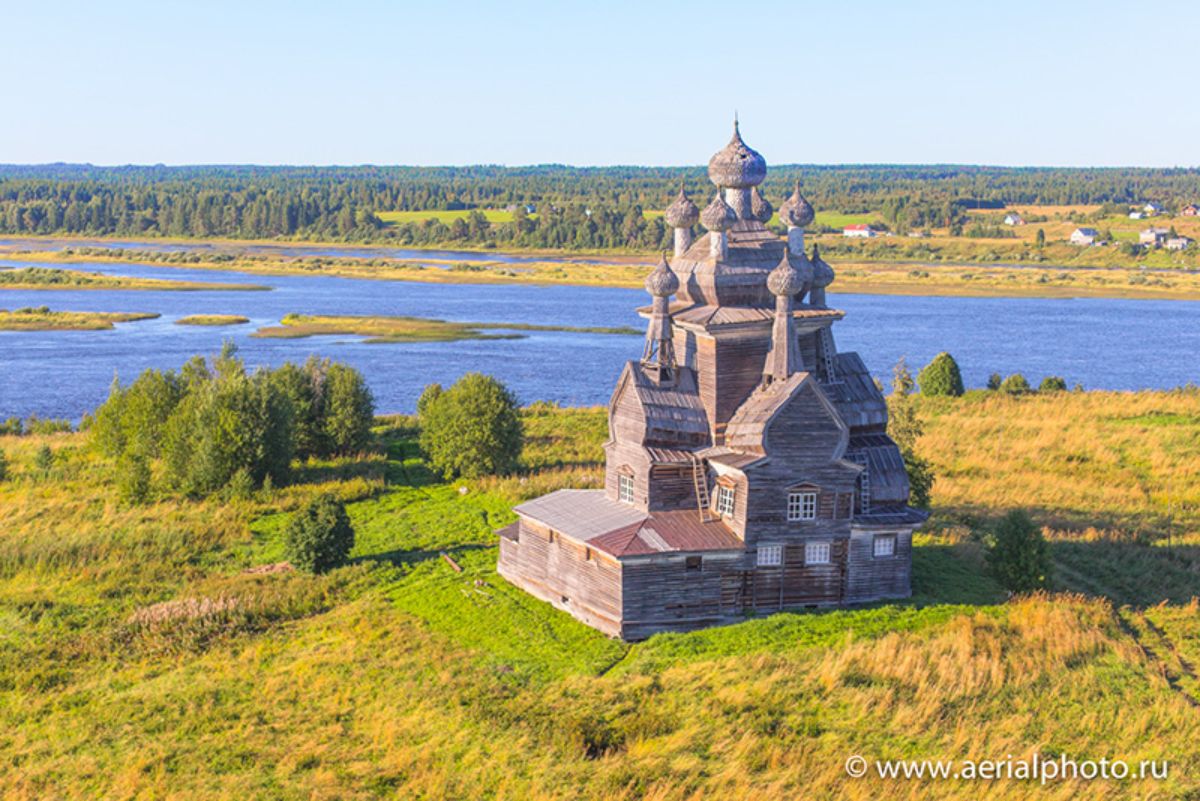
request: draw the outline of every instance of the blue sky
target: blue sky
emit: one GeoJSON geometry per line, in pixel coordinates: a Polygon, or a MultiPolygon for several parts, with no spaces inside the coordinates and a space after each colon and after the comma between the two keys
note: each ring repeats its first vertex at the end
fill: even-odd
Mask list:
{"type": "Polygon", "coordinates": [[[1147,7],[1106,2],[819,2],[495,2],[260,2],[76,1],[0,5],[0,49],[7,73],[0,87],[0,162],[352,164],[699,164],[725,142],[735,108],[747,140],[774,163],[977,163],[1019,165],[1098,165],[1197,166],[1200,162],[1200,98],[1196,95],[1199,3],[1164,0],[1147,7]]]}

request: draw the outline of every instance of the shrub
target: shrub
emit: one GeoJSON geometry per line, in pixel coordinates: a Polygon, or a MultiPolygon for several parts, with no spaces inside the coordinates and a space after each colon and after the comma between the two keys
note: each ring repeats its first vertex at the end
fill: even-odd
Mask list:
{"type": "Polygon", "coordinates": [[[285,531],[285,546],[288,559],[295,568],[312,573],[322,573],[344,564],[354,544],[354,532],[342,502],[333,494],[324,494],[313,500],[293,517],[285,531]]]}
{"type": "Polygon", "coordinates": [[[1031,386],[1022,374],[1017,373],[1009,376],[1003,380],[999,387],[1001,391],[1012,394],[1019,394],[1031,391],[1031,386]]]}
{"type": "Polygon", "coordinates": [[[44,474],[49,473],[53,466],[54,460],[54,455],[51,449],[48,445],[43,445],[35,452],[34,465],[37,470],[44,474]]]}
{"type": "Polygon", "coordinates": [[[132,452],[120,457],[117,468],[117,489],[119,499],[126,504],[135,505],[144,503],[149,497],[151,485],[151,473],[147,458],[142,453],[132,452]]]}
{"type": "Polygon", "coordinates": [[[523,430],[515,398],[502,384],[492,377],[477,373],[469,373],[427,403],[421,420],[420,445],[426,453],[433,468],[448,478],[459,476],[474,478],[484,475],[510,473],[516,467],[523,445],[523,430]]]}
{"type": "Polygon", "coordinates": [[[4,481],[7,476],[7,459],[3,450],[0,450],[0,481],[4,481]]]}
{"type": "Polygon", "coordinates": [[[990,569],[1002,586],[1013,592],[1027,592],[1047,586],[1052,570],[1049,545],[1039,529],[1023,510],[1013,510],[996,525],[986,557],[990,569]]]}
{"type": "Polygon", "coordinates": [[[960,369],[953,357],[948,352],[941,352],[919,373],[917,380],[922,394],[929,396],[962,396],[964,389],[960,369]]]}
{"type": "Polygon", "coordinates": [[[998,373],[992,373],[989,377],[986,386],[987,389],[992,391],[999,390],[1003,382],[1002,376],[998,373]]]}
{"type": "Polygon", "coordinates": [[[1039,391],[1046,392],[1058,392],[1067,390],[1067,385],[1064,378],[1057,376],[1047,376],[1042,381],[1039,387],[1039,391]]]}

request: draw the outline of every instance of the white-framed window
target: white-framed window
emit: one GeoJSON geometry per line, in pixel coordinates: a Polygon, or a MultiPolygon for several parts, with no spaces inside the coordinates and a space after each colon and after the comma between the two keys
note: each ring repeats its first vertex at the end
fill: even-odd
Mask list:
{"type": "Polygon", "coordinates": [[[618,477],[618,490],[619,502],[634,504],[634,480],[632,475],[620,474],[618,477]]]}
{"type": "Polygon", "coordinates": [[[759,567],[778,566],[782,563],[782,545],[759,545],[757,549],[757,564],[759,567]]]}
{"type": "Polygon", "coordinates": [[[816,519],[817,505],[817,492],[809,490],[789,491],[787,503],[787,520],[790,522],[816,519]]]}
{"type": "Polygon", "coordinates": [[[831,544],[828,542],[809,542],[805,544],[805,565],[828,564],[831,562],[831,544]]]}
{"type": "Polygon", "coordinates": [[[732,486],[719,485],[716,498],[717,509],[718,513],[724,516],[733,516],[735,509],[735,490],[732,486]]]}
{"type": "Polygon", "coordinates": [[[876,557],[889,557],[894,555],[895,551],[896,539],[894,535],[881,535],[874,538],[873,547],[873,555],[876,557]]]}

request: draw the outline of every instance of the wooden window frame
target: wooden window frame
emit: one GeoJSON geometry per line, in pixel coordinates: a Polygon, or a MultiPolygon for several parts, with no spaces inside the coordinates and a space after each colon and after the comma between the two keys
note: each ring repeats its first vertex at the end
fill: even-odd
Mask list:
{"type": "Polygon", "coordinates": [[[787,500],[786,518],[788,522],[802,522],[816,520],[818,516],[819,493],[816,489],[808,488],[794,489],[788,491],[787,500]]]}
{"type": "Polygon", "coordinates": [[[805,565],[825,565],[832,564],[832,543],[829,541],[815,541],[811,542],[806,542],[804,553],[805,565]],[[823,548],[824,559],[813,559],[809,548],[823,548]]]}
{"type": "Polygon", "coordinates": [[[756,567],[781,567],[783,563],[783,546],[780,544],[762,544],[757,547],[756,560],[756,567]]]}
{"type": "Polygon", "coordinates": [[[872,545],[872,550],[873,558],[877,558],[882,559],[895,557],[897,546],[897,536],[894,534],[881,534],[874,537],[872,545]],[[880,543],[890,542],[886,552],[880,552],[880,543]]]}
{"type": "Polygon", "coordinates": [[[734,517],[736,510],[736,487],[731,484],[718,484],[715,501],[716,509],[717,513],[723,517],[734,517]]]}
{"type": "Polygon", "coordinates": [[[618,499],[620,503],[635,504],[636,492],[634,476],[630,473],[624,472],[619,472],[617,477],[618,485],[618,499]]]}

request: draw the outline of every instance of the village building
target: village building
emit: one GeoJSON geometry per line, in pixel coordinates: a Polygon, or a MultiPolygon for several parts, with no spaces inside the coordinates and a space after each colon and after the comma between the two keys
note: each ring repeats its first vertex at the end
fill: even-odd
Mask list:
{"type": "Polygon", "coordinates": [[[1069,239],[1070,243],[1075,245],[1088,246],[1096,245],[1099,241],[1100,235],[1096,229],[1088,227],[1081,227],[1074,230],[1069,239]]]}
{"type": "Polygon", "coordinates": [[[1191,238],[1184,236],[1165,239],[1165,246],[1167,250],[1176,251],[1183,251],[1188,249],[1194,242],[1191,238]]]}
{"type": "Polygon", "coordinates": [[[843,236],[850,238],[874,238],[878,233],[868,224],[855,224],[846,226],[843,228],[843,236]]]}
{"type": "Polygon", "coordinates": [[[1129,213],[1128,218],[1134,220],[1139,220],[1144,219],[1147,215],[1142,211],[1138,210],[1134,210],[1129,213]]]}
{"type": "Polygon", "coordinates": [[[735,124],[732,141],[709,161],[708,174],[717,190],[702,211],[681,191],[663,215],[674,231],[673,256],[664,256],[645,281],[652,303],[639,311],[649,321],[642,357],[625,363],[609,405],[604,490],[560,490],[516,506],[517,522],[501,530],[498,570],[508,581],[612,636],[635,640],[655,634],[736,621],[747,615],[792,608],[847,605],[910,596],[912,534],[927,515],[909,506],[909,483],[901,453],[886,431],[888,411],[883,397],[858,354],[838,351],[831,326],[845,315],[826,303],[835,272],[803,236],[815,213],[797,187],[778,210],[786,240],[765,228],[774,211],[758,190],[768,171],[763,157],[744,143],[735,124]]]}
{"type": "Polygon", "coordinates": [[[1025,224],[1023,217],[1019,213],[1013,212],[1009,212],[1005,217],[1003,221],[1005,225],[1012,226],[1021,226],[1025,224]]]}
{"type": "Polygon", "coordinates": [[[1146,216],[1154,216],[1162,213],[1163,207],[1159,204],[1155,202],[1148,202],[1143,205],[1142,210],[1146,216]]]}
{"type": "Polygon", "coordinates": [[[1139,244],[1155,248],[1163,246],[1168,238],[1170,233],[1169,229],[1160,227],[1153,227],[1139,232],[1139,244]]]}
{"type": "Polygon", "coordinates": [[[1200,207],[1194,204],[1188,204],[1183,206],[1180,212],[1182,216],[1200,216],[1200,207]]]}

